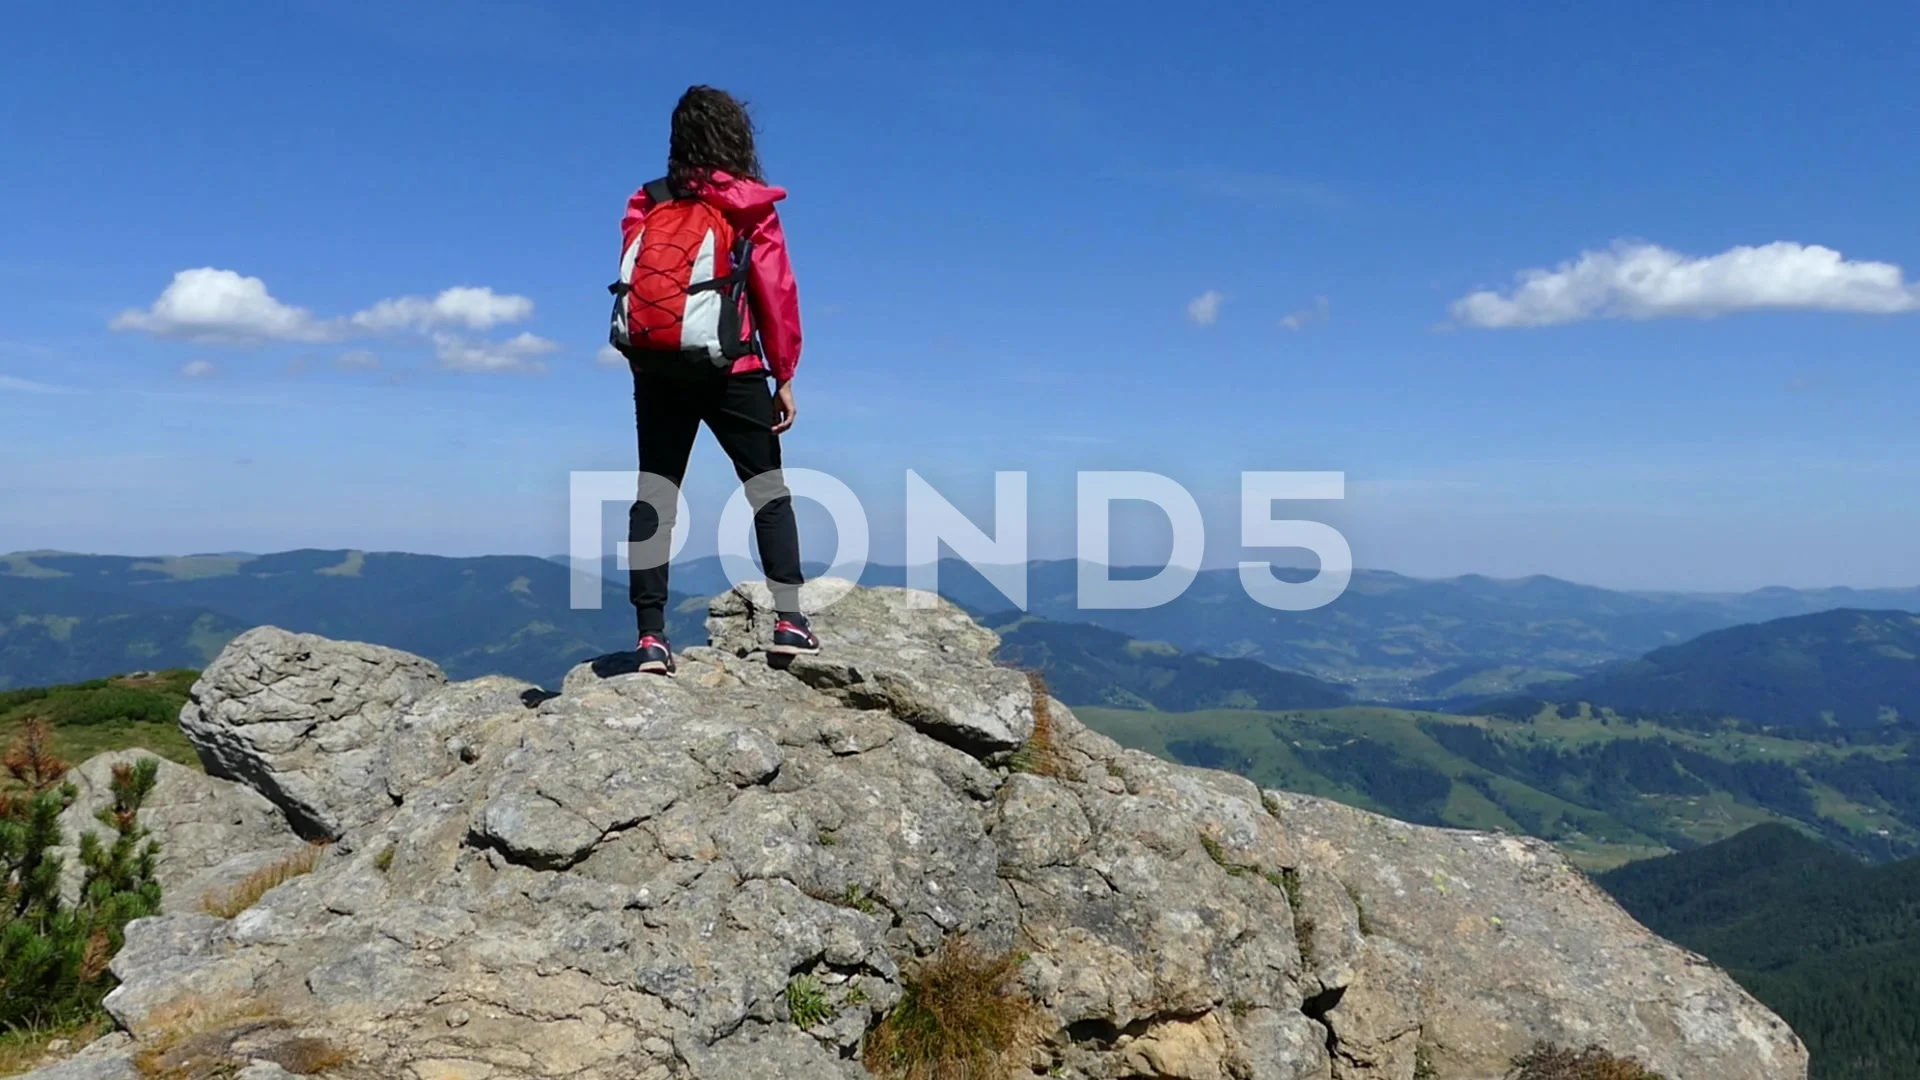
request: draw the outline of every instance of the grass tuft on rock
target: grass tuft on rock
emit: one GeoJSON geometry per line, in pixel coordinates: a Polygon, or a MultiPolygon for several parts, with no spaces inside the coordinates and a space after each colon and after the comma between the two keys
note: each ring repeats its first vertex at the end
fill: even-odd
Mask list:
{"type": "Polygon", "coordinates": [[[206,998],[185,997],[156,1008],[141,1023],[139,1047],[133,1058],[134,1070],[146,1080],[200,1080],[204,1077],[234,1075],[245,1063],[234,1059],[230,1046],[236,1038],[260,1031],[285,1027],[285,1022],[259,1001],[223,996],[206,998]]]}
{"type": "Polygon", "coordinates": [[[1237,863],[1230,860],[1223,846],[1215,835],[1203,831],[1199,836],[1199,841],[1204,851],[1214,863],[1226,871],[1231,877],[1240,877],[1262,872],[1257,865],[1237,863]]]}
{"type": "Polygon", "coordinates": [[[813,975],[800,975],[791,979],[786,988],[785,995],[791,1020],[798,1028],[807,1029],[833,1019],[836,1013],[821,983],[813,975]]]}
{"type": "Polygon", "coordinates": [[[841,898],[841,906],[853,909],[870,916],[877,916],[880,912],[880,905],[867,890],[856,884],[848,883],[841,898]]]}
{"type": "Polygon", "coordinates": [[[1069,774],[1059,755],[1050,707],[1051,695],[1043,676],[1038,671],[1028,670],[1025,674],[1032,692],[1034,721],[1031,735],[1012,755],[1008,765],[1012,770],[1055,779],[1064,778],[1069,774]]]}
{"type": "Polygon", "coordinates": [[[1014,951],[989,956],[962,937],[951,939],[939,953],[915,966],[905,977],[903,998],[867,1037],[862,1058],[869,1071],[883,1080],[981,1080],[1008,1075],[1038,1037],[1040,1011],[1015,982],[1024,957],[1014,951]]]}
{"type": "Polygon", "coordinates": [[[1620,1058],[1597,1046],[1576,1050],[1542,1043],[1515,1059],[1508,1080],[1666,1080],[1661,1075],[1650,1071],[1634,1060],[1620,1058]]]}
{"type": "Polygon", "coordinates": [[[1356,911],[1358,929],[1363,936],[1370,936],[1375,932],[1361,891],[1355,886],[1347,882],[1344,887],[1356,911]]]}
{"type": "Polygon", "coordinates": [[[297,1037],[270,1049],[262,1054],[263,1058],[274,1062],[290,1073],[299,1076],[314,1076],[323,1074],[348,1063],[352,1058],[346,1051],[326,1039],[311,1037],[297,1037]]]}
{"type": "Polygon", "coordinates": [[[261,868],[239,883],[229,888],[210,891],[202,899],[202,910],[218,918],[233,919],[256,904],[265,894],[280,885],[310,873],[316,868],[326,849],[324,845],[314,844],[261,868]]]}
{"type": "Polygon", "coordinates": [[[1283,868],[1275,875],[1270,875],[1268,880],[1282,890],[1291,908],[1297,911],[1303,905],[1303,891],[1301,877],[1296,868],[1283,868]]]}

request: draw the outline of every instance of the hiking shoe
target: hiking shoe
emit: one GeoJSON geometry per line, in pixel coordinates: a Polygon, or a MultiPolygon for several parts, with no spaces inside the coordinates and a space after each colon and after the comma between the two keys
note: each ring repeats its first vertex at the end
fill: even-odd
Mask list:
{"type": "Polygon", "coordinates": [[[671,676],[675,674],[676,667],[670,644],[664,636],[653,634],[642,634],[636,646],[637,672],[671,676]]]}
{"type": "Polygon", "coordinates": [[[781,616],[776,623],[771,644],[768,649],[769,654],[791,655],[816,654],[821,650],[820,642],[811,630],[808,621],[803,615],[781,616]]]}

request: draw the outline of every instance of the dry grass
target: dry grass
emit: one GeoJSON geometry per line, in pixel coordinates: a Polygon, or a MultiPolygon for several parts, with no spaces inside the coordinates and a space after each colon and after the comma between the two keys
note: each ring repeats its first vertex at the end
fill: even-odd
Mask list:
{"type": "Polygon", "coordinates": [[[275,1008],[259,1000],[217,999],[185,999],[153,1011],[142,1024],[140,1047],[132,1063],[145,1080],[227,1080],[252,1059],[270,1060],[296,1076],[318,1076],[351,1062],[350,1054],[326,1039],[307,1036],[278,1037],[292,1025],[275,1008]]]}
{"type": "Polygon", "coordinates": [[[106,1017],[96,1017],[81,1023],[40,1028],[18,1029],[0,1035],[0,1077],[11,1076],[31,1071],[45,1063],[50,1056],[60,1056],[77,1051],[110,1031],[113,1025],[106,1017]],[[57,1054],[51,1048],[62,1041],[67,1046],[57,1054]]]}
{"type": "Polygon", "coordinates": [[[1515,1060],[1508,1080],[1665,1080],[1661,1075],[1651,1072],[1634,1060],[1619,1058],[1595,1045],[1578,1051],[1541,1043],[1515,1060]]]}
{"type": "Polygon", "coordinates": [[[314,844],[264,867],[233,887],[209,891],[202,899],[202,910],[221,919],[232,919],[253,906],[268,892],[279,885],[312,872],[326,852],[325,845],[314,844]]]}
{"type": "Polygon", "coordinates": [[[258,1056],[275,1062],[288,1072],[300,1076],[319,1075],[348,1062],[351,1058],[345,1051],[324,1039],[309,1037],[298,1037],[261,1052],[258,1056]]]}
{"type": "Polygon", "coordinates": [[[139,1033],[142,1045],[132,1061],[138,1073],[148,1080],[192,1080],[219,1075],[232,1064],[229,1048],[236,1035],[284,1024],[261,1003],[234,999],[184,998],[154,1010],[142,1021],[139,1033]]]}
{"type": "Polygon", "coordinates": [[[1034,722],[1032,732],[1028,738],[1014,754],[1009,764],[1013,770],[1055,779],[1067,777],[1067,771],[1058,752],[1050,709],[1051,695],[1043,676],[1037,671],[1029,670],[1024,672],[1032,690],[1034,722]]]}
{"type": "Polygon", "coordinates": [[[904,996],[867,1038],[862,1058],[869,1071],[883,1080],[992,1080],[1009,1074],[1041,1035],[1041,1012],[1014,982],[1024,957],[1013,952],[987,956],[963,938],[953,938],[937,956],[921,962],[906,975],[904,996]]]}

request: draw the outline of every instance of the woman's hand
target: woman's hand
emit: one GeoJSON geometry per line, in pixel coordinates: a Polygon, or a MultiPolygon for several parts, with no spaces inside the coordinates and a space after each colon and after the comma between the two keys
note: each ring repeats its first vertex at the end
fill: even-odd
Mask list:
{"type": "Polygon", "coordinates": [[[778,435],[784,433],[792,427],[797,417],[797,409],[791,382],[778,384],[774,397],[774,407],[775,421],[771,429],[773,434],[778,435]]]}

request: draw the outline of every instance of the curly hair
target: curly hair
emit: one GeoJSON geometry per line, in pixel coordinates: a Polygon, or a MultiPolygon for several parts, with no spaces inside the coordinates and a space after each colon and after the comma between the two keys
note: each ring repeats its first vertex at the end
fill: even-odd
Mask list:
{"type": "Polygon", "coordinates": [[[668,158],[668,182],[676,192],[687,192],[708,181],[715,170],[740,178],[764,183],[754,141],[754,127],[745,104],[723,90],[697,84],[685,92],[673,110],[668,158]]]}

